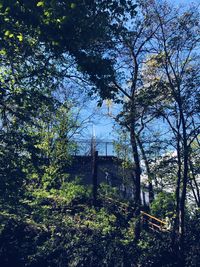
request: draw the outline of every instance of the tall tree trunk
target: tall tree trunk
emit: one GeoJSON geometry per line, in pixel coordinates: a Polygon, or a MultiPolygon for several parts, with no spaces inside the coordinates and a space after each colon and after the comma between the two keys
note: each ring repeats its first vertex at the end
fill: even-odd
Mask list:
{"type": "Polygon", "coordinates": [[[93,205],[96,206],[97,204],[97,172],[98,156],[98,151],[94,151],[93,155],[92,156],[92,174],[93,190],[93,205]]]}
{"type": "Polygon", "coordinates": [[[137,144],[135,130],[133,125],[130,132],[131,143],[135,167],[133,175],[133,179],[135,190],[134,194],[135,208],[135,214],[137,221],[136,220],[135,233],[135,239],[136,241],[139,240],[140,236],[141,229],[140,220],[141,201],[141,171],[140,162],[137,144]]]}
{"type": "Polygon", "coordinates": [[[177,179],[175,195],[176,197],[176,214],[174,222],[173,230],[172,235],[172,247],[174,247],[176,239],[177,240],[178,240],[178,236],[180,231],[179,232],[179,227],[180,205],[180,195],[181,177],[181,171],[182,167],[181,154],[181,147],[180,143],[181,137],[180,139],[180,135],[178,132],[177,143],[177,156],[178,164],[177,179]]]}
{"type": "Polygon", "coordinates": [[[189,170],[188,166],[189,152],[189,148],[187,144],[187,139],[186,124],[182,108],[181,104],[179,107],[180,111],[180,115],[182,126],[183,154],[183,179],[181,196],[180,203],[180,240],[181,256],[184,261],[184,251],[185,233],[185,205],[187,189],[188,179],[188,170],[189,170]]]}
{"type": "Polygon", "coordinates": [[[137,138],[137,142],[139,146],[145,165],[148,178],[148,183],[149,199],[149,203],[151,204],[153,202],[154,198],[154,193],[152,181],[153,179],[149,164],[145,151],[141,142],[139,136],[135,137],[137,138]]]}

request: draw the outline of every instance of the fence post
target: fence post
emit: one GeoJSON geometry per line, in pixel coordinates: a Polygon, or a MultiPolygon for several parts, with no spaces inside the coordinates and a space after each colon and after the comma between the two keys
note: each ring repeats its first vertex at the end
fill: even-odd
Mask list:
{"type": "Polygon", "coordinates": [[[107,148],[108,143],[106,141],[105,145],[106,143],[106,157],[107,155],[107,151],[108,153],[107,148]]]}

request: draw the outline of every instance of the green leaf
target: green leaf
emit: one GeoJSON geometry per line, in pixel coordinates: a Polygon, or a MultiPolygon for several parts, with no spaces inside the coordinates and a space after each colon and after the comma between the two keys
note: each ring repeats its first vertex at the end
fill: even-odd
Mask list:
{"type": "Polygon", "coordinates": [[[7,13],[10,11],[10,7],[7,7],[5,10],[6,14],[7,13]]]}
{"type": "Polygon", "coordinates": [[[75,3],[71,3],[70,7],[73,9],[77,6],[76,5],[75,3]]]}
{"type": "Polygon", "coordinates": [[[5,49],[1,49],[0,51],[0,55],[6,55],[6,50],[5,49]]]}
{"type": "Polygon", "coordinates": [[[9,36],[10,35],[10,31],[8,29],[4,34],[5,36],[9,36]]]}
{"type": "Polygon", "coordinates": [[[11,33],[8,29],[4,34],[6,36],[10,38],[11,38],[15,35],[12,33],[11,33]]]}
{"type": "Polygon", "coordinates": [[[41,1],[37,3],[37,7],[43,7],[44,6],[44,2],[41,1]]]}
{"type": "Polygon", "coordinates": [[[50,17],[50,12],[49,11],[45,11],[44,14],[46,17],[50,17]]]}
{"type": "Polygon", "coordinates": [[[23,35],[20,33],[21,34],[17,35],[18,40],[21,42],[23,41],[23,35]]]}

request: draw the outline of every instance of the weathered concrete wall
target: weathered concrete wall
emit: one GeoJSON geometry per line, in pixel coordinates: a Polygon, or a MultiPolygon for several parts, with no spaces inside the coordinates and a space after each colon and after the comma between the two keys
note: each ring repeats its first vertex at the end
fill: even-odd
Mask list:
{"type": "MultiPolygon", "coordinates": [[[[115,157],[113,156],[100,156],[99,155],[97,164],[98,166],[98,184],[104,182],[106,182],[113,186],[117,186],[121,184],[122,182],[122,172],[121,161],[115,157]]],[[[66,171],[67,171],[72,179],[76,177],[76,176],[80,177],[84,185],[85,184],[92,184],[92,157],[90,156],[73,156],[71,166],[68,167],[66,171]]]]}
{"type": "MultiPolygon", "coordinates": [[[[121,196],[125,198],[133,198],[133,183],[131,173],[134,170],[128,169],[123,169],[121,160],[114,156],[99,156],[97,164],[98,164],[98,184],[104,182],[110,185],[118,188],[121,193],[121,196]]],[[[76,177],[80,177],[82,184],[88,185],[92,185],[92,156],[82,156],[73,156],[71,166],[67,167],[66,171],[69,175],[70,179],[74,179],[76,177]]],[[[148,194],[146,190],[141,192],[141,198],[143,205],[146,201],[146,204],[148,204],[149,200],[148,194]]]]}

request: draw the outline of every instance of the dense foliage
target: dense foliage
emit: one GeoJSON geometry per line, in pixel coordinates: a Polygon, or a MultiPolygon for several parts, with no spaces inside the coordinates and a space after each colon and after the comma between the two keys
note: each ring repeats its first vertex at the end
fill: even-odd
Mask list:
{"type": "MultiPolygon", "coordinates": [[[[66,195],[65,191],[53,192],[47,195],[44,191],[37,192],[32,199],[23,203],[17,213],[12,213],[1,212],[0,216],[1,220],[0,249],[0,258],[1,266],[80,266],[179,266],[180,262],[176,254],[171,248],[170,237],[170,233],[160,233],[149,230],[143,230],[141,236],[140,243],[133,242],[135,219],[130,209],[124,210],[124,203],[117,201],[117,196],[112,201],[107,199],[104,194],[99,201],[98,208],[94,209],[91,199],[90,192],[83,187],[76,184],[69,184],[67,189],[70,190],[70,194],[66,195]]],[[[186,260],[186,266],[198,266],[199,256],[198,250],[199,246],[199,218],[198,214],[194,214],[187,222],[187,234],[186,245],[187,249],[186,260]]]]}

